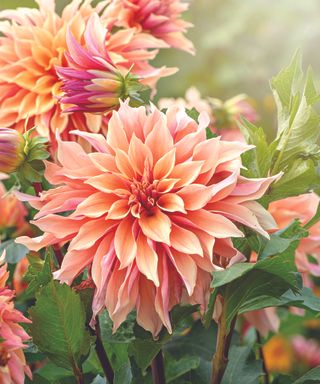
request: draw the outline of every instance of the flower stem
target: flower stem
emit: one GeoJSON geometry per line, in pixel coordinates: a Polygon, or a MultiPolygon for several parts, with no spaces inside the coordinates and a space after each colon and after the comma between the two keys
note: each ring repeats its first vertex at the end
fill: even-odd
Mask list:
{"type": "Polygon", "coordinates": [[[220,384],[228,364],[228,355],[230,347],[232,336],[236,321],[236,315],[233,319],[231,323],[229,333],[227,330],[226,315],[225,310],[225,306],[223,306],[223,310],[218,324],[218,331],[215,354],[212,361],[212,371],[211,384],[220,384]]]}
{"type": "Polygon", "coordinates": [[[164,384],[166,383],[165,378],[164,364],[162,351],[160,350],[159,352],[152,361],[151,364],[152,378],[153,384],[164,384]]]}
{"type": "Polygon", "coordinates": [[[259,332],[257,330],[256,333],[257,342],[259,345],[259,356],[262,361],[262,367],[264,374],[263,379],[263,383],[266,384],[270,384],[270,380],[268,371],[266,365],[263,352],[261,336],[259,332]]]}
{"type": "Polygon", "coordinates": [[[43,190],[41,182],[35,182],[32,184],[34,189],[37,196],[41,195],[40,194],[43,190]]]}
{"type": "Polygon", "coordinates": [[[103,345],[102,339],[101,336],[101,331],[98,317],[96,317],[96,343],[95,347],[97,355],[105,375],[107,379],[109,384],[113,384],[114,380],[114,372],[103,345]]]}

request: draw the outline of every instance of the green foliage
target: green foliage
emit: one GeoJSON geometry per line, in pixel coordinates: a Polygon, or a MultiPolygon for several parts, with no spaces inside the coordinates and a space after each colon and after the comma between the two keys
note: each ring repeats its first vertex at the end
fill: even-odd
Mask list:
{"type": "Polygon", "coordinates": [[[315,367],[309,371],[293,383],[294,384],[304,384],[319,383],[320,381],[320,367],[315,367]]]}
{"type": "Polygon", "coordinates": [[[302,72],[300,55],[296,54],[289,66],[285,68],[270,82],[278,112],[278,120],[277,135],[274,141],[268,144],[264,130],[245,120],[240,124],[240,128],[249,144],[254,144],[255,148],[242,155],[243,162],[247,169],[243,170],[244,175],[252,177],[264,177],[270,173],[274,175],[280,172],[285,172],[280,179],[272,185],[267,195],[261,200],[266,204],[272,201],[305,193],[318,187],[320,180],[317,170],[320,157],[320,147],[316,144],[320,135],[320,117],[316,110],[316,105],[320,99],[319,94],[314,84],[312,73],[309,69],[305,78],[302,72]]]}
{"type": "Polygon", "coordinates": [[[23,293],[21,298],[26,299],[32,297],[34,297],[35,293],[48,284],[52,279],[53,253],[52,248],[48,248],[45,258],[44,262],[40,257],[34,256],[29,256],[28,260],[30,264],[27,272],[24,279],[28,282],[28,286],[23,293]]]}
{"type": "Polygon", "coordinates": [[[36,304],[29,311],[32,319],[31,332],[34,341],[42,352],[43,352],[57,365],[66,369],[72,369],[75,373],[79,372],[83,358],[88,354],[90,346],[90,338],[89,334],[85,328],[85,312],[79,296],[68,286],[64,284],[60,284],[56,281],[51,281],[36,294],[36,304]]]}
{"type": "Polygon", "coordinates": [[[15,239],[9,239],[11,240],[7,240],[0,244],[0,256],[5,250],[5,258],[8,263],[14,264],[18,262],[24,257],[28,254],[29,251],[28,248],[21,244],[15,243],[15,239]]]}
{"type": "Polygon", "coordinates": [[[259,378],[262,374],[262,366],[261,361],[256,360],[252,350],[251,346],[235,346],[235,345],[231,347],[229,354],[229,361],[224,375],[222,380],[222,384],[255,384],[259,382],[259,378]]]}

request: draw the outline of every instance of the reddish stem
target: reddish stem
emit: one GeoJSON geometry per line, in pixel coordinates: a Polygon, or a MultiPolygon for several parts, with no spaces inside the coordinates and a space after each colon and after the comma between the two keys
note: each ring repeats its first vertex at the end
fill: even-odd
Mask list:
{"type": "Polygon", "coordinates": [[[39,196],[42,191],[43,191],[42,184],[39,182],[35,182],[32,184],[34,189],[37,196],[39,196]]]}

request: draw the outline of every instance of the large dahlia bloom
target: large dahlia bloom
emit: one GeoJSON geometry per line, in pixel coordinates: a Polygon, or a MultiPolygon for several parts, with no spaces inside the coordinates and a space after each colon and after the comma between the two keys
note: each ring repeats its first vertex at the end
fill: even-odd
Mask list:
{"type": "Polygon", "coordinates": [[[131,108],[127,103],[122,103],[118,112],[114,111],[109,123],[107,136],[77,132],[92,144],[96,152],[87,154],[77,143],[58,141],[58,164],[47,163],[45,175],[50,183],[58,186],[36,197],[29,197],[31,205],[39,210],[33,223],[45,233],[37,238],[21,237],[17,241],[36,251],[45,246],[69,243],[60,269],[55,274],[57,279],[69,284],[87,267],[96,287],[93,308],[95,315],[106,306],[113,321],[115,330],[123,322],[130,311],[136,309],[138,323],[156,336],[164,325],[171,332],[169,311],[182,300],[182,294],[191,302],[205,306],[209,290],[211,274],[215,267],[225,267],[239,253],[234,248],[230,238],[244,236],[234,222],[243,224],[267,236],[265,229],[274,228],[275,223],[270,215],[255,200],[261,197],[275,177],[264,179],[248,179],[240,176],[241,162],[240,154],[252,147],[241,143],[221,141],[218,137],[206,141],[207,116],[202,114],[198,124],[182,110],[170,107],[165,114],[154,108],[148,114],[145,107],[131,108]]]}
{"type": "MultiPolygon", "coordinates": [[[[63,137],[73,140],[73,136],[68,135],[69,131],[76,128],[85,131],[97,132],[101,130],[102,116],[80,112],[68,113],[62,113],[61,107],[58,101],[62,93],[61,88],[61,83],[54,67],[67,65],[64,54],[67,47],[66,40],[68,27],[77,41],[82,41],[86,23],[91,15],[95,12],[101,14],[107,2],[103,1],[93,8],[90,0],[81,1],[73,0],[63,10],[61,16],[55,13],[55,0],[37,0],[40,9],[30,8],[19,8],[15,10],[7,10],[0,12],[0,34],[0,125],[14,128],[22,131],[26,125],[30,127],[36,126],[39,134],[55,141],[55,132],[59,131],[63,137]]],[[[153,48],[165,47],[168,45],[146,33],[140,33],[134,28],[119,29],[113,33],[108,33],[106,43],[110,56],[116,64],[121,63],[129,68],[135,63],[135,71],[143,74],[152,72],[154,81],[165,75],[174,71],[163,69],[155,69],[148,62],[156,56],[158,50],[153,48]]],[[[104,27],[108,26],[105,18],[104,27]]]]}
{"type": "Polygon", "coordinates": [[[13,297],[14,299],[14,292],[6,287],[6,282],[8,278],[7,265],[3,265],[0,269],[0,339],[0,384],[23,384],[25,381],[25,373],[31,378],[31,373],[30,369],[27,365],[23,351],[25,347],[24,342],[30,338],[24,330],[18,323],[30,323],[30,321],[22,315],[19,311],[14,308],[13,297]]]}
{"type": "Polygon", "coordinates": [[[110,23],[119,27],[134,27],[141,31],[148,33],[157,38],[163,41],[172,47],[183,50],[193,54],[194,50],[193,44],[184,36],[187,30],[192,24],[181,19],[181,14],[188,9],[189,4],[180,0],[113,0],[105,10],[104,17],[108,19],[110,23]]]}
{"type": "MultiPolygon", "coordinates": [[[[269,206],[269,212],[272,214],[280,229],[284,228],[294,220],[299,219],[304,226],[315,214],[320,200],[319,196],[314,193],[308,193],[298,196],[288,198],[273,202],[269,206]]],[[[298,269],[303,275],[307,281],[307,275],[310,274],[319,277],[320,275],[320,222],[318,222],[309,229],[309,237],[301,239],[301,240],[296,251],[296,264],[298,269]],[[312,255],[312,260],[308,257],[312,255]]]]}

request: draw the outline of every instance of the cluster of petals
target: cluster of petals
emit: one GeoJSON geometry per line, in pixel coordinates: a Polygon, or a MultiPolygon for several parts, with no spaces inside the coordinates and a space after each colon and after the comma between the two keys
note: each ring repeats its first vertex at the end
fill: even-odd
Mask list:
{"type": "MultiPolygon", "coordinates": [[[[298,218],[303,226],[312,219],[316,212],[320,200],[319,196],[312,192],[298,196],[288,198],[273,202],[269,206],[269,211],[273,216],[277,224],[280,229],[284,228],[298,218]]],[[[320,276],[320,222],[318,222],[309,229],[309,236],[300,240],[299,246],[296,251],[296,264],[298,269],[302,274],[306,283],[308,279],[307,275],[320,276]],[[312,260],[308,257],[312,255],[312,260]]]]}
{"type": "MultiPolygon", "coordinates": [[[[73,0],[65,7],[60,15],[55,12],[55,0],[37,0],[39,8],[19,8],[15,10],[5,10],[0,12],[0,68],[0,125],[14,128],[21,131],[26,127],[36,126],[39,134],[55,141],[55,132],[59,131],[63,137],[69,140],[75,140],[74,136],[67,134],[73,129],[98,133],[105,124],[102,116],[83,112],[64,113],[59,100],[62,94],[61,85],[55,67],[67,65],[64,55],[67,48],[66,36],[69,29],[77,41],[82,42],[86,24],[90,16],[94,13],[102,15],[105,7],[111,1],[101,1],[95,8],[91,4],[91,0],[73,0]]],[[[155,68],[148,63],[158,54],[158,48],[167,47],[167,44],[147,33],[140,32],[135,28],[118,29],[112,33],[108,30],[105,44],[112,59],[115,64],[120,63],[128,68],[134,63],[135,71],[141,75],[148,75],[152,86],[161,76],[174,73],[176,69],[155,68]]],[[[108,28],[108,21],[105,17],[104,26],[108,28]]]]}
{"type": "Polygon", "coordinates": [[[275,178],[248,179],[241,176],[241,154],[252,147],[242,143],[222,141],[219,137],[206,140],[206,127],[209,121],[205,114],[200,114],[198,124],[188,116],[184,110],[175,107],[169,108],[165,114],[152,106],[148,113],[145,107],[131,108],[126,101],[113,114],[109,122],[107,136],[80,132],[75,133],[87,139],[97,152],[87,153],[75,142],[58,141],[57,164],[47,162],[45,176],[49,182],[57,187],[43,193],[38,197],[24,196],[33,207],[39,210],[33,222],[44,234],[38,238],[21,237],[16,240],[35,252],[45,246],[57,244],[67,244],[67,250],[60,269],[55,274],[56,278],[69,284],[87,267],[96,287],[93,308],[95,314],[107,307],[115,329],[124,321],[131,310],[136,309],[138,323],[156,336],[164,325],[171,332],[169,311],[185,297],[189,302],[198,303],[205,307],[209,293],[211,272],[241,258],[237,250],[233,247],[231,238],[244,236],[235,223],[247,226],[266,236],[269,229],[276,227],[272,217],[264,208],[255,201],[261,197],[275,178]]]}
{"type": "Polygon", "coordinates": [[[182,14],[188,9],[189,4],[181,0],[113,0],[106,9],[104,16],[109,22],[118,27],[122,27],[129,28],[134,27],[141,31],[149,33],[153,36],[164,42],[174,48],[183,50],[193,54],[194,50],[193,45],[184,35],[192,24],[180,18],[182,14]]]}
{"type": "Polygon", "coordinates": [[[31,372],[29,367],[27,366],[23,350],[27,346],[23,343],[30,338],[19,323],[30,323],[30,320],[24,317],[21,312],[14,308],[14,292],[5,286],[10,272],[7,271],[7,266],[6,264],[0,267],[0,339],[0,384],[7,384],[11,383],[16,384],[23,384],[25,381],[25,375],[28,375],[31,379],[31,372]]]}
{"type": "Polygon", "coordinates": [[[174,105],[179,106],[183,106],[189,109],[195,109],[199,112],[207,112],[210,117],[210,128],[213,133],[221,135],[223,140],[234,141],[240,141],[245,142],[244,138],[238,126],[238,122],[243,118],[253,123],[258,120],[258,115],[248,100],[247,96],[243,94],[238,95],[225,101],[215,98],[210,97],[206,98],[202,97],[198,89],[192,87],[187,90],[184,98],[163,98],[159,100],[158,104],[161,109],[174,105]]]}

